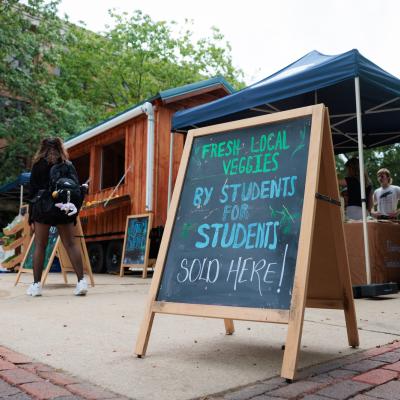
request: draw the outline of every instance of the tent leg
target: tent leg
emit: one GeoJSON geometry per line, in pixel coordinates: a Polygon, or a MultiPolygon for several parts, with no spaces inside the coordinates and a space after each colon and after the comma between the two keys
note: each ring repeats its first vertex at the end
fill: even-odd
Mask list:
{"type": "Polygon", "coordinates": [[[360,179],[360,184],[362,203],[363,228],[364,244],[365,261],[366,273],[367,285],[371,284],[371,273],[370,262],[369,243],[368,239],[367,218],[366,199],[364,166],[363,147],[362,127],[361,110],[360,85],[359,81],[359,77],[355,77],[355,88],[356,110],[357,127],[358,143],[359,163],[360,179]]]}

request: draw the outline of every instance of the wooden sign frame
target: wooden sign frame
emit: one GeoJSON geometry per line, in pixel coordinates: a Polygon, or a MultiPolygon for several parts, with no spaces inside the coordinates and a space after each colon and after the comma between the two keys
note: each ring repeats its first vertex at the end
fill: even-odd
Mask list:
{"type": "Polygon", "coordinates": [[[146,278],[149,266],[149,261],[150,239],[150,233],[152,225],[153,219],[153,213],[142,213],[144,214],[131,215],[127,216],[123,246],[121,261],[120,272],[120,277],[124,276],[124,272],[125,268],[143,268],[142,278],[146,278]],[[147,234],[144,262],[143,264],[123,264],[127,238],[129,224],[129,220],[135,218],[142,218],[144,217],[148,217],[147,234]]]}
{"type": "MultiPolygon", "coordinates": [[[[41,280],[42,287],[44,286],[55,256],[57,255],[59,259],[61,270],[65,284],[68,284],[66,272],[75,272],[67,252],[62,243],[60,236],[58,235],[56,242],[50,255],[47,263],[44,267],[41,280]]],[[[80,220],[78,217],[75,229],[76,237],[79,241],[84,271],[89,277],[92,288],[95,286],[94,279],[87,250],[87,249],[80,220]]],[[[18,284],[22,273],[26,272],[33,273],[33,268],[24,268],[25,263],[32,245],[33,246],[35,234],[33,234],[28,247],[27,248],[22,262],[18,272],[14,287],[18,284]]]]}
{"type": "Polygon", "coordinates": [[[233,319],[288,324],[288,330],[281,372],[281,376],[292,381],[295,376],[304,318],[305,307],[344,310],[349,345],[356,348],[359,344],[357,326],[343,225],[340,213],[339,191],[336,181],[335,164],[328,112],[323,104],[313,106],[191,130],[188,134],[177,178],[150,290],[148,303],[136,343],[135,353],[140,357],[145,356],[155,314],[162,313],[218,318],[224,319],[226,333],[231,335],[234,331],[233,319]],[[173,227],[194,138],[200,136],[293,119],[311,115],[311,125],[302,216],[291,301],[289,310],[239,307],[167,302],[156,300],[162,277],[173,227]]]}

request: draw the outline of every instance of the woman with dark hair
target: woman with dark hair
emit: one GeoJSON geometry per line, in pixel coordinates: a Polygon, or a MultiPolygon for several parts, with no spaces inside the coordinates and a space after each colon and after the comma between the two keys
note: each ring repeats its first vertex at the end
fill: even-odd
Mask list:
{"type": "MultiPolygon", "coordinates": [[[[346,208],[346,219],[362,220],[361,192],[360,183],[359,162],[358,158],[351,158],[346,163],[346,177],[339,180],[339,185],[346,188],[347,201],[346,208]]],[[[372,184],[366,172],[364,174],[365,182],[366,204],[367,213],[370,213],[372,206],[372,184]]]]}
{"type": "Polygon", "coordinates": [[[39,148],[33,159],[33,166],[31,171],[30,184],[31,197],[29,213],[29,221],[35,234],[34,242],[35,246],[33,257],[33,267],[34,281],[28,289],[27,294],[34,297],[41,296],[42,292],[41,282],[45,253],[49,235],[49,230],[51,226],[56,226],[64,247],[68,254],[77,276],[78,281],[74,293],[76,295],[86,295],[88,286],[83,274],[83,264],[79,245],[75,239],[74,225],[76,224],[77,212],[68,214],[58,205],[54,205],[51,198],[50,187],[50,171],[53,166],[60,163],[68,163],[74,175],[74,179],[78,183],[78,177],[75,169],[72,164],[68,159],[68,154],[61,139],[57,137],[50,137],[42,140],[39,148]]]}

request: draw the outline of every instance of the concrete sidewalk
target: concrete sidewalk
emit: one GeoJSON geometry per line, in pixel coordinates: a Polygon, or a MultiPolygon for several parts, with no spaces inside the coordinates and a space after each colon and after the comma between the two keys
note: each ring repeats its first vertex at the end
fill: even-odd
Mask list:
{"type": "MultiPolygon", "coordinates": [[[[235,322],[236,331],[233,336],[225,336],[223,321],[211,319],[165,315],[156,315],[146,357],[142,360],[134,356],[133,350],[146,303],[150,280],[131,276],[121,277],[95,274],[96,287],[91,289],[87,297],[74,297],[72,293],[74,285],[63,285],[61,274],[51,274],[42,298],[30,298],[24,294],[32,276],[23,274],[22,283],[13,288],[16,274],[1,274],[0,279],[1,318],[0,343],[7,349],[11,349],[72,378],[76,384],[93,385],[100,390],[98,398],[109,398],[100,394],[103,389],[113,398],[150,399],[190,399],[204,397],[213,398],[212,393],[225,393],[214,398],[237,396],[245,400],[261,395],[265,398],[295,398],[281,394],[268,392],[280,388],[297,388],[300,382],[288,385],[279,377],[283,354],[281,347],[285,341],[287,327],[283,325],[242,322],[235,322]],[[257,394],[251,388],[258,387],[260,381],[264,385],[257,394]],[[244,392],[232,390],[238,387],[247,387],[244,392]],[[245,395],[249,389],[251,397],[240,397],[245,395]]],[[[355,350],[348,347],[343,311],[306,310],[299,364],[299,370],[348,355],[369,360],[373,356],[361,351],[388,343],[400,337],[400,296],[377,300],[356,300],[361,346],[355,350]]],[[[307,377],[306,393],[314,391],[309,384],[310,373],[307,377]]],[[[387,353],[397,353],[397,348],[388,348],[387,353]]],[[[332,370],[343,368],[341,364],[335,365],[332,370]]],[[[388,384],[398,383],[395,376],[388,384]]],[[[398,361],[380,361],[393,364],[398,361]]],[[[70,396],[85,396],[75,393],[70,396]]],[[[75,280],[71,274],[71,284],[75,280]]],[[[336,378],[327,376],[334,382],[336,378]]]]}

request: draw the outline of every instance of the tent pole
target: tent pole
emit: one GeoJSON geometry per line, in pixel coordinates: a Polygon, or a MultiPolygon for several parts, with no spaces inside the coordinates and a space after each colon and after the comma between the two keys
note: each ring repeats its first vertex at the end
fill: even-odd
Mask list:
{"type": "Polygon", "coordinates": [[[359,163],[360,181],[361,197],[362,199],[361,203],[362,207],[363,225],[364,249],[365,257],[366,277],[368,286],[371,282],[371,273],[370,262],[369,243],[368,239],[367,218],[366,199],[364,166],[363,145],[362,128],[361,109],[360,88],[359,77],[355,77],[355,86],[356,108],[357,127],[358,143],[359,163]]]}

